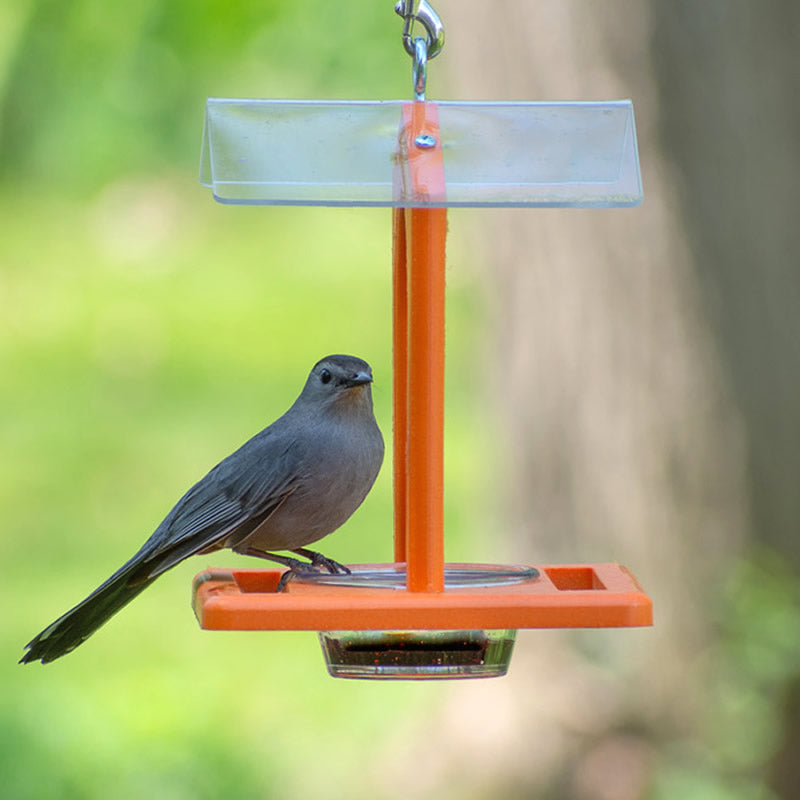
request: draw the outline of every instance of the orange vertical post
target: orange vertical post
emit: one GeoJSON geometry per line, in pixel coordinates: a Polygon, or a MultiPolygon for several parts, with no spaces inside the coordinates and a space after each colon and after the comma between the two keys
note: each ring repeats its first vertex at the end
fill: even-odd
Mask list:
{"type": "MultiPolygon", "coordinates": [[[[395,326],[399,320],[404,330],[395,329],[395,554],[407,562],[407,587],[413,592],[442,592],[444,585],[443,481],[445,253],[447,224],[446,208],[408,207],[395,211],[394,298],[395,326]]],[[[415,202],[436,202],[445,200],[445,185],[437,107],[430,103],[416,102],[404,105],[400,167],[403,196],[415,202]]]]}
{"type": "Polygon", "coordinates": [[[394,519],[394,562],[406,562],[407,532],[406,514],[407,494],[407,465],[408,413],[407,390],[408,353],[408,323],[405,208],[393,208],[393,443],[394,519]]]}

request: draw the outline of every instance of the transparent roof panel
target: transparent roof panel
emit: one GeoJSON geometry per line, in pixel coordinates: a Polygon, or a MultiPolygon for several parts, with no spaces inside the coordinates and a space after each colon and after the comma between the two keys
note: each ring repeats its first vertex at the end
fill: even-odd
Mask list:
{"type": "Polygon", "coordinates": [[[207,100],[202,153],[201,182],[212,189],[215,198],[222,203],[285,205],[503,207],[593,207],[634,206],[642,201],[642,189],[632,103],[628,100],[607,102],[437,102],[447,195],[445,201],[424,201],[399,195],[393,180],[400,151],[398,143],[405,101],[317,101],[218,99],[207,100]]]}

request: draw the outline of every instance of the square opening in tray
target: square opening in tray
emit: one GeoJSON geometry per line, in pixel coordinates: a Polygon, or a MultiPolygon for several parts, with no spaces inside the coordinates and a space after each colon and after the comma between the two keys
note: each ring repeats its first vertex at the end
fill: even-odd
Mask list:
{"type": "Polygon", "coordinates": [[[558,590],[605,590],[606,586],[601,581],[593,567],[589,566],[566,566],[562,567],[548,567],[544,570],[558,590]]]}

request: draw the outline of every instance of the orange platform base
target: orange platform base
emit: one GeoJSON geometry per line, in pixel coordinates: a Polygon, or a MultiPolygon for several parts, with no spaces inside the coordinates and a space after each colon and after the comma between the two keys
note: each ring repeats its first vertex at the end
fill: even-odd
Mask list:
{"type": "MultiPolygon", "coordinates": [[[[652,602],[626,567],[613,563],[575,565],[536,565],[541,577],[522,583],[482,588],[449,588],[442,592],[412,592],[402,589],[320,585],[289,581],[283,593],[276,591],[283,569],[206,570],[195,577],[193,588],[193,608],[202,628],[218,630],[449,630],[461,629],[587,628],[648,626],[652,624],[652,602]]],[[[350,565],[354,571],[383,565],[350,565]]]]}

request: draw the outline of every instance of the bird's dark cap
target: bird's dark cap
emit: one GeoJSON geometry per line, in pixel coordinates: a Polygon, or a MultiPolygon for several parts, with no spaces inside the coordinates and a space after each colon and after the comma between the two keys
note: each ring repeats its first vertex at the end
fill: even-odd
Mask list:
{"type": "Polygon", "coordinates": [[[372,370],[369,364],[364,360],[354,356],[339,354],[333,354],[325,357],[319,360],[314,368],[315,370],[322,365],[326,365],[336,367],[344,371],[363,372],[371,376],[372,370]]]}

